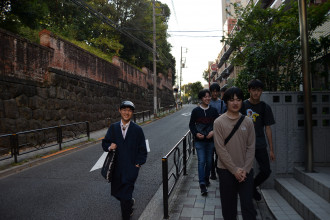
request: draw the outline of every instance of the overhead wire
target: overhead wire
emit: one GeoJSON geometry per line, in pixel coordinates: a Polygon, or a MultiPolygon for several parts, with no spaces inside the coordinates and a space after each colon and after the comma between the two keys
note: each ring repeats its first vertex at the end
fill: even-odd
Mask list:
{"type": "MultiPolygon", "coordinates": [[[[78,6],[83,8],[83,9],[87,11],[102,21],[126,36],[132,40],[134,42],[151,52],[155,51],[148,45],[130,33],[124,30],[130,28],[123,28],[119,27],[116,23],[101,13],[97,11],[90,6],[84,2],[80,0],[70,0],[78,6]]],[[[173,65],[166,57],[163,53],[159,52],[163,57],[168,63],[169,65],[175,69],[175,68],[173,65]]],[[[157,55],[157,50],[156,53],[157,55]]]]}

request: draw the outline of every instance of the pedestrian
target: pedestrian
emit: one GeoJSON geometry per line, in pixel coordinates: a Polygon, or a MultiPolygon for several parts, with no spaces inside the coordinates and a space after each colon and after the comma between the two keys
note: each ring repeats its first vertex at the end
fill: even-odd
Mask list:
{"type": "Polygon", "coordinates": [[[209,105],[211,97],[209,89],[204,89],[199,92],[198,97],[201,102],[200,105],[192,110],[189,126],[191,132],[195,140],[195,147],[197,152],[198,164],[198,168],[199,182],[202,196],[206,196],[208,192],[206,187],[210,185],[209,177],[211,169],[213,152],[214,148],[213,135],[213,122],[218,116],[217,110],[209,105]]]}
{"type": "Polygon", "coordinates": [[[116,152],[115,166],[111,186],[111,195],[120,201],[122,217],[124,220],[128,220],[133,214],[133,207],[135,200],[132,196],[135,182],[142,165],[146,162],[147,156],[147,152],[144,133],[140,126],[131,121],[135,107],[131,101],[123,101],[120,105],[119,112],[121,116],[121,121],[111,124],[107,132],[105,137],[102,141],[102,148],[107,152],[115,148],[116,152]]]}
{"type": "Polygon", "coordinates": [[[262,82],[257,79],[252,79],[248,84],[248,91],[250,95],[249,99],[248,99],[243,102],[243,106],[241,112],[249,117],[253,120],[255,130],[256,138],[256,147],[255,157],[257,162],[259,166],[259,171],[254,180],[254,191],[253,196],[256,201],[261,201],[261,195],[258,191],[257,187],[267,180],[271,173],[270,164],[270,160],[275,161],[274,147],[272,141],[272,134],[271,125],[275,124],[273,113],[271,107],[266,103],[260,100],[263,90],[264,86],[262,82]],[[264,137],[266,132],[267,139],[269,146],[269,157],[268,155],[266,138],[264,137]]]}
{"type": "Polygon", "coordinates": [[[218,155],[217,171],[219,178],[219,185],[223,219],[228,220],[237,220],[237,194],[239,195],[242,215],[244,220],[251,220],[256,219],[256,211],[253,204],[253,165],[255,150],[255,133],[252,120],[245,116],[239,113],[242,103],[243,97],[243,93],[241,89],[235,87],[231,87],[225,93],[223,99],[227,106],[227,112],[223,114],[214,121],[214,138],[215,148],[218,155]],[[233,128],[238,126],[236,122],[242,122],[234,134],[233,128]]]}
{"type": "MultiPolygon", "coordinates": [[[[218,83],[214,82],[215,83],[212,83],[210,87],[211,97],[210,106],[215,107],[219,115],[223,114],[226,110],[226,106],[224,102],[224,101],[219,98],[220,88],[220,87],[218,83]]],[[[211,174],[210,179],[215,180],[216,180],[216,166],[218,157],[214,149],[214,152],[212,156],[212,163],[211,174]],[[214,156],[215,154],[215,158],[214,160],[214,156]]]]}

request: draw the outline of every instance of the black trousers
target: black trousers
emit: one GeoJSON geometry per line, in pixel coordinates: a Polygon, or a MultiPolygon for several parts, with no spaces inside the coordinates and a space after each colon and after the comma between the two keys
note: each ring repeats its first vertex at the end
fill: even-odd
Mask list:
{"type": "Polygon", "coordinates": [[[268,153],[267,148],[261,148],[255,150],[255,157],[257,162],[259,166],[259,171],[254,180],[254,187],[260,186],[263,182],[267,180],[271,173],[269,157],[268,153]]]}
{"type": "Polygon", "coordinates": [[[216,153],[216,151],[214,148],[214,152],[212,158],[212,162],[211,175],[215,174],[213,175],[215,175],[217,166],[217,163],[218,157],[216,153]],[[214,158],[215,155],[215,160],[214,158]]]}
{"type": "Polygon", "coordinates": [[[130,216],[133,210],[132,209],[133,204],[132,199],[128,200],[121,200],[120,202],[122,215],[122,219],[125,220],[129,220],[130,218],[130,216]]]}
{"type": "Polygon", "coordinates": [[[220,196],[221,199],[222,213],[224,220],[237,220],[237,195],[239,195],[240,199],[242,215],[244,220],[255,220],[257,214],[253,204],[253,169],[249,172],[245,181],[240,183],[236,180],[235,176],[226,169],[221,169],[217,168],[217,172],[219,176],[220,196]]]}

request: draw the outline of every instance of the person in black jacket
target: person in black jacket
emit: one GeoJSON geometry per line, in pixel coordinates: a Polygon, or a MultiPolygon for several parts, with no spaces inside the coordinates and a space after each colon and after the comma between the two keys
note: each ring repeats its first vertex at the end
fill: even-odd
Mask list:
{"type": "Polygon", "coordinates": [[[197,152],[198,162],[198,169],[199,181],[201,192],[203,196],[207,195],[207,187],[210,183],[209,180],[212,163],[212,158],[214,149],[213,134],[213,122],[219,115],[216,109],[209,105],[211,98],[209,89],[204,89],[199,92],[198,97],[201,101],[200,106],[193,109],[190,120],[189,125],[190,130],[195,138],[195,147],[197,152]]]}
{"type": "Polygon", "coordinates": [[[137,179],[140,168],[146,161],[147,157],[147,152],[144,133],[140,126],[131,121],[135,107],[131,101],[122,101],[119,111],[121,116],[121,121],[112,124],[108,130],[105,137],[102,141],[102,147],[107,153],[109,150],[116,149],[115,165],[111,185],[111,195],[118,199],[120,201],[122,216],[124,220],[129,220],[133,213],[133,206],[135,202],[132,196],[136,179],[137,179]]]}

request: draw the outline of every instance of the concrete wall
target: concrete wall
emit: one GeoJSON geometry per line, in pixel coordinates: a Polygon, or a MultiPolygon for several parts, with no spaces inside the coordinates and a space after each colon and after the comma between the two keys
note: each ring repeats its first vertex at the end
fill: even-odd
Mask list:
{"type": "MultiPolygon", "coordinates": [[[[271,106],[276,120],[276,124],[272,126],[273,138],[273,142],[275,149],[276,161],[270,164],[273,172],[272,176],[277,176],[291,174],[295,166],[304,164],[306,156],[305,151],[304,111],[303,94],[302,92],[263,92],[262,99],[271,106]]],[[[312,92],[312,107],[313,133],[314,165],[330,165],[330,92],[312,92]]],[[[272,177],[268,184],[272,185],[272,177]]]]}

